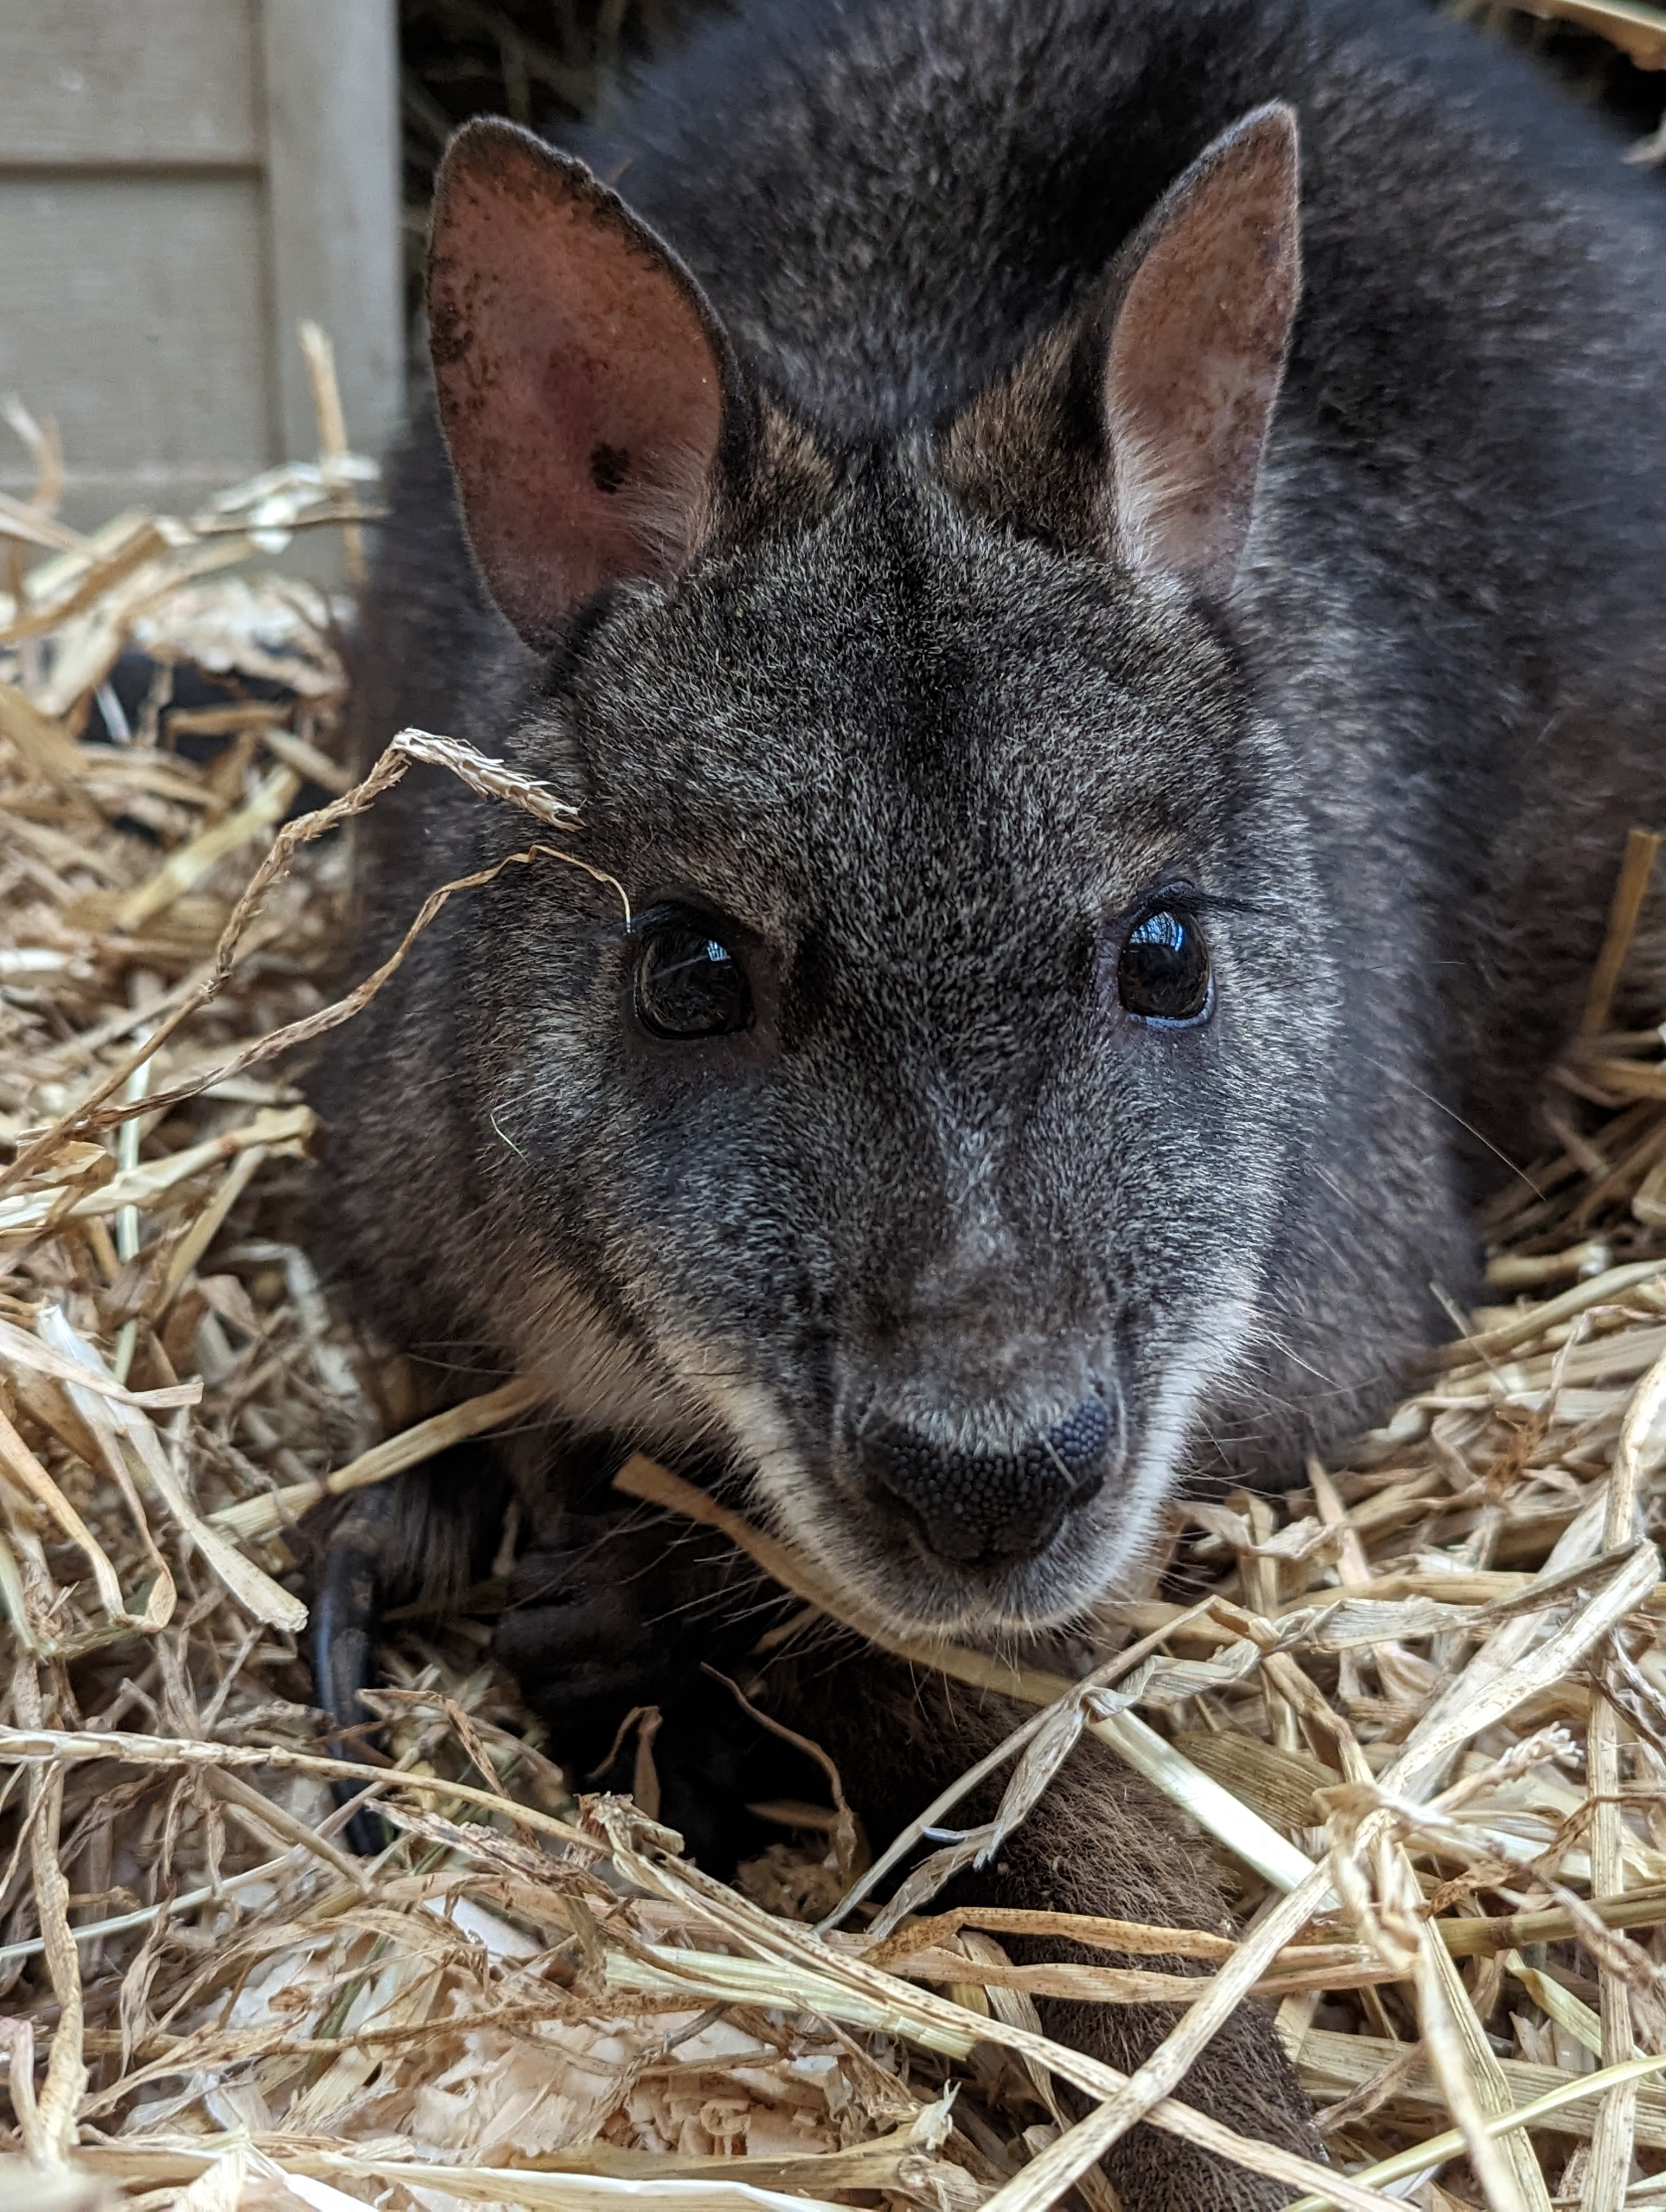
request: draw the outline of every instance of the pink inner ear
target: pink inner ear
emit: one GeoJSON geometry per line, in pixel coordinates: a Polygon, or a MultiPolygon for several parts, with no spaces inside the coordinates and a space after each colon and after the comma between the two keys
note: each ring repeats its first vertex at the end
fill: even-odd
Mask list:
{"type": "Polygon", "coordinates": [[[1106,417],[1115,471],[1116,526],[1122,550],[1134,560],[1221,590],[1231,582],[1250,525],[1257,476],[1300,288],[1296,118],[1281,105],[1254,112],[1215,142],[1177,184],[1152,218],[1115,319],[1106,369],[1106,417]]]}
{"type": "Polygon", "coordinates": [[[474,550],[497,603],[529,644],[552,645],[576,605],[608,582],[675,574],[702,541],[723,414],[723,374],[710,319],[691,281],[654,238],[586,171],[508,124],[471,125],[453,142],[438,182],[429,288],[432,350],[441,412],[474,550]]]}

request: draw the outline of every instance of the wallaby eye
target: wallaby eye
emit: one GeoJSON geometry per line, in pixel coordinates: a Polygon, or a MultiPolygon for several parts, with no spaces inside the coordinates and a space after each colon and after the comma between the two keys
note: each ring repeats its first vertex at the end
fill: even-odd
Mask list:
{"type": "Polygon", "coordinates": [[[1209,952],[1201,928],[1194,917],[1170,907],[1151,908],[1135,922],[1124,943],[1118,963],[1117,988],[1122,1006],[1143,1019],[1175,1023],[1193,1023],[1201,1020],[1210,1010],[1213,996],[1209,952]]]}
{"type": "Polygon", "coordinates": [[[638,1019],[651,1034],[666,1039],[690,1040],[729,1034],[747,1029],[752,1019],[751,995],[745,972],[737,955],[699,915],[680,914],[648,922],[641,932],[635,972],[635,1004],[638,1019]]]}

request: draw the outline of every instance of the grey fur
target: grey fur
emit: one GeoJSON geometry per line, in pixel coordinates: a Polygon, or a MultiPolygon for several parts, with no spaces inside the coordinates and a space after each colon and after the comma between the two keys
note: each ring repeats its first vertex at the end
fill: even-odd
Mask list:
{"type": "MultiPolygon", "coordinates": [[[[1428,1286],[1468,1290],[1468,1174],[1521,1151],[1529,1098],[1591,957],[1624,825],[1657,804],[1662,322],[1656,192],[1517,63],[1408,5],[769,5],[714,28],[648,82],[612,137],[581,149],[685,257],[757,379],[832,460],[813,520],[764,521],[669,589],[621,589],[539,668],[481,600],[431,446],[408,456],[367,622],[360,716],[371,743],[406,718],[459,730],[551,781],[585,808],[582,849],[644,900],[691,889],[752,932],[776,1051],[644,1047],[625,1008],[628,951],[609,895],[552,862],[453,906],[369,1018],[345,1032],[332,1115],[344,1249],[390,1335],[541,1368],[567,1409],[671,1454],[713,1446],[749,1468],[775,1518],[903,1615],[976,1627],[1067,1613],[1137,1561],[1158,1500],[1200,1468],[1275,1481],[1383,1404],[1411,1351],[1443,1326],[1428,1286]],[[1245,563],[1222,605],[984,517],[945,489],[932,434],[1089,291],[1135,217],[1224,122],[1268,96],[1292,100],[1303,127],[1305,297],[1245,563]],[[1041,1560],[966,1575],[939,1569],[841,1487],[853,1425],[877,1406],[963,1445],[1006,1451],[1073,1407],[1096,1377],[1122,1396],[1127,1467],[1041,1560]],[[1202,1031],[1132,1036],[1095,1006],[1093,932],[1170,872],[1233,903],[1208,910],[1219,1011],[1202,1031]]],[[[514,826],[433,781],[367,841],[373,931],[403,920],[418,886],[506,849],[514,826]]]]}
{"type": "MultiPolygon", "coordinates": [[[[1225,1475],[1277,1485],[1380,1408],[1477,1273],[1467,1201],[1527,1146],[1532,1093],[1575,1012],[1626,825],[1658,807],[1666,438],[1660,201],[1600,132],[1509,57],[1407,0],[758,0],[649,76],[612,130],[578,149],[684,259],[727,331],[756,413],[750,496],[679,580],[622,586],[582,612],[547,661],[521,646],[477,582],[431,428],[404,452],[359,644],[358,732],[368,752],[407,720],[470,737],[581,804],[575,848],[644,903],[695,896],[739,927],[759,1018],[744,1038],[671,1046],[641,1033],[617,899],[552,860],[453,902],[328,1066],[329,1227],[360,1315],[389,1342],[428,1355],[439,1393],[531,1366],[571,1424],[706,1467],[896,1619],[1009,1636],[1070,1614],[1135,1568],[1179,1485],[1225,1475]],[[1235,118],[1271,100],[1292,103],[1302,131],[1304,295],[1245,553],[1230,592],[1207,598],[1108,553],[1080,518],[1105,460],[1067,422],[1042,435],[1024,382],[1068,319],[1091,323],[1121,246],[1175,179],[1235,118]],[[925,1437],[958,1465],[1006,1468],[1097,1390],[1116,1417],[1113,1474],[1034,1556],[936,1554],[863,1483],[863,1435],[925,1437]],[[1104,963],[1119,924],[1170,876],[1204,893],[1217,1006],[1202,1028],[1148,1030],[1118,1014],[1104,963]],[[1040,459],[997,483],[956,430],[979,405],[1040,459]]],[[[562,1518],[566,1459],[535,1437],[519,1451],[535,1522],[503,1642],[533,1697],[606,1738],[614,1705],[680,1693],[690,1656],[658,1658],[649,1583],[618,1578],[562,1518]]],[[[1144,1851],[1158,1914],[1218,1911],[1150,1807],[1084,1765],[1067,1853],[1026,1837],[1001,1896],[1115,1911],[1144,1851]]],[[[516,822],[423,771],[365,829],[363,963],[387,946],[425,890],[526,842],[516,822]]],[[[391,1582],[454,1578],[494,1494],[445,1472],[360,1515],[353,1540],[391,1582]]],[[[926,1770],[888,1774],[866,1698],[909,1695],[850,1669],[795,1694],[876,1821],[914,1807],[926,1770]]],[[[1247,2013],[1196,2081],[1211,2107],[1305,2141],[1297,2094],[1264,2023],[1247,2013]]],[[[1138,2206],[1262,2205],[1271,2193],[1135,2134],[1115,2170],[1138,2206]]],[[[1131,2062],[1150,2020],[1058,2017],[1061,2030],[1131,2062]]],[[[661,1744],[707,1744],[690,1708],[661,1744]]]]}

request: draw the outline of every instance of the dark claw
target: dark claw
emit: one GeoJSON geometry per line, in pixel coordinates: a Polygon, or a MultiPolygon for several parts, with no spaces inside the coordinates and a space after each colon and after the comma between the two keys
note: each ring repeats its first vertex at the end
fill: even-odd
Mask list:
{"type": "MultiPolygon", "coordinates": [[[[820,1771],[744,1715],[728,1688],[701,1670],[708,1659],[727,1673],[746,1674],[751,1647],[777,1611],[730,1548],[667,1540],[667,1531],[630,1506],[582,1514],[546,1495],[532,1541],[517,1561],[492,1648],[551,1731],[553,1749],[574,1785],[629,1790],[634,1778],[635,1734],[615,1751],[621,1724],[634,1706],[658,1706],[665,1722],[654,1747],[665,1815],[705,1867],[725,1875],[776,1833],[745,1810],[751,1802],[820,1796],[820,1771]]],[[[317,1700],[339,1729],[372,1721],[361,1693],[370,1685],[379,1613],[441,1561],[459,1585],[485,1564],[502,1516],[502,1488],[483,1480],[478,1465],[436,1463],[410,1477],[354,1494],[321,1544],[313,1592],[313,1650],[317,1700]]],[[[368,1807],[349,1822],[344,1840],[359,1856],[376,1856],[388,1843],[386,1823],[368,1807]]],[[[360,1784],[334,1784],[338,1806],[352,1801],[360,1784]]]]}
{"type": "MultiPolygon", "coordinates": [[[[312,1613],[313,1651],[316,1695],[319,1705],[340,1727],[353,1726],[372,1718],[359,1693],[370,1684],[375,1629],[381,1600],[380,1524],[384,1516],[368,1498],[345,1513],[330,1538],[315,1590],[312,1613]]],[[[361,1857],[378,1856],[390,1839],[386,1822],[368,1806],[356,1813],[343,1832],[348,1848],[361,1857]]],[[[337,1807],[351,1802],[364,1785],[342,1780],[331,1785],[337,1807]]],[[[336,1743],[331,1747],[338,1756],[359,1756],[355,1747],[336,1743]]]]}

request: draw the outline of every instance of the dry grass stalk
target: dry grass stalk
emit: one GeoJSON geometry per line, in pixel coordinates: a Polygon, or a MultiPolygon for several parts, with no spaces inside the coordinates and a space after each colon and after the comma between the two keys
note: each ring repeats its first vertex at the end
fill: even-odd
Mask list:
{"type": "MultiPolygon", "coordinates": [[[[1493,1209],[1494,1306],[1424,1370],[1395,1419],[1285,1499],[1198,1507],[1183,1534],[1191,1601],[1151,1592],[1102,1609],[1078,1679],[938,1644],[909,1654],[1033,1708],[989,1770],[1008,1787],[976,1851],[1025,1814],[1079,1730],[1097,1732],[1188,1806],[1234,1869],[1250,1936],[932,1907],[957,1851],[918,1866],[889,1912],[830,1804],[726,1891],[627,1804],[575,1802],[552,1745],[490,1668],[473,1613],[397,1624],[384,1652],[381,1747],[335,1759],[299,1655],[295,1520],[319,1498],[391,1474],[531,1407],[520,1382],[420,1423],[399,1363],[375,1364],[333,1315],[296,1229],[315,1121],[280,1054],[357,1011],[379,979],[332,999],[329,980],[347,891],[337,825],[373,803],[417,757],[504,805],[505,861],[583,862],[583,828],[561,799],[441,737],[410,732],[355,787],[333,757],[342,681],[321,595],[232,573],[281,530],[357,514],[365,472],[328,435],[319,466],[245,486],[192,524],[136,516],[82,538],[34,507],[0,525],[44,553],[0,615],[0,1588],[13,1642],[0,1735],[0,1987],[19,2153],[132,2201],[235,2206],[612,2203],[635,2186],[699,2207],[866,2202],[943,2212],[1104,2200],[1091,2161],[1141,2115],[1334,2204],[1384,2207],[1411,2177],[1497,2207],[1666,2195],[1666,1595],[1654,1546],[1666,1481],[1666,1061],[1657,1034],[1613,1029],[1649,848],[1633,841],[1569,1092],[1568,1143],[1493,1209]],[[1187,2105],[1189,2063],[1243,1990],[1273,1998],[1298,2071],[1332,2124],[1333,2172],[1232,2135],[1187,2105]],[[1032,2001],[1064,1993],[1102,2003],[1164,1996],[1184,2007],[1173,2034],[1131,2081],[1048,2040],[1032,2001]],[[164,669],[123,743],[87,742],[95,695],[135,645],[164,669]],[[352,1780],[387,1810],[397,1838],[374,1863],[344,1856],[329,1778],[352,1780]],[[1200,1967],[1010,1964],[996,1939],[1022,1934],[1200,1967]],[[193,661],[231,679],[225,705],[172,708],[167,666],[193,661]],[[510,849],[526,813],[575,848],[510,849]],[[302,777],[329,794],[314,816],[283,823],[302,777]],[[1091,2100],[1085,2119],[1062,2125],[1058,2084],[1091,2100]]],[[[857,1619],[788,1549],[641,1461],[625,1486],[720,1524],[810,1604],[899,1648],[884,1622],[857,1619]]],[[[493,871],[429,894],[415,927],[450,896],[490,896],[493,871]]]]}
{"type": "Polygon", "coordinates": [[[1628,56],[1640,70],[1666,69],[1666,15],[1654,5],[1637,4],[1637,0],[1511,0],[1523,12],[1560,20],[1602,36],[1628,56]]]}

